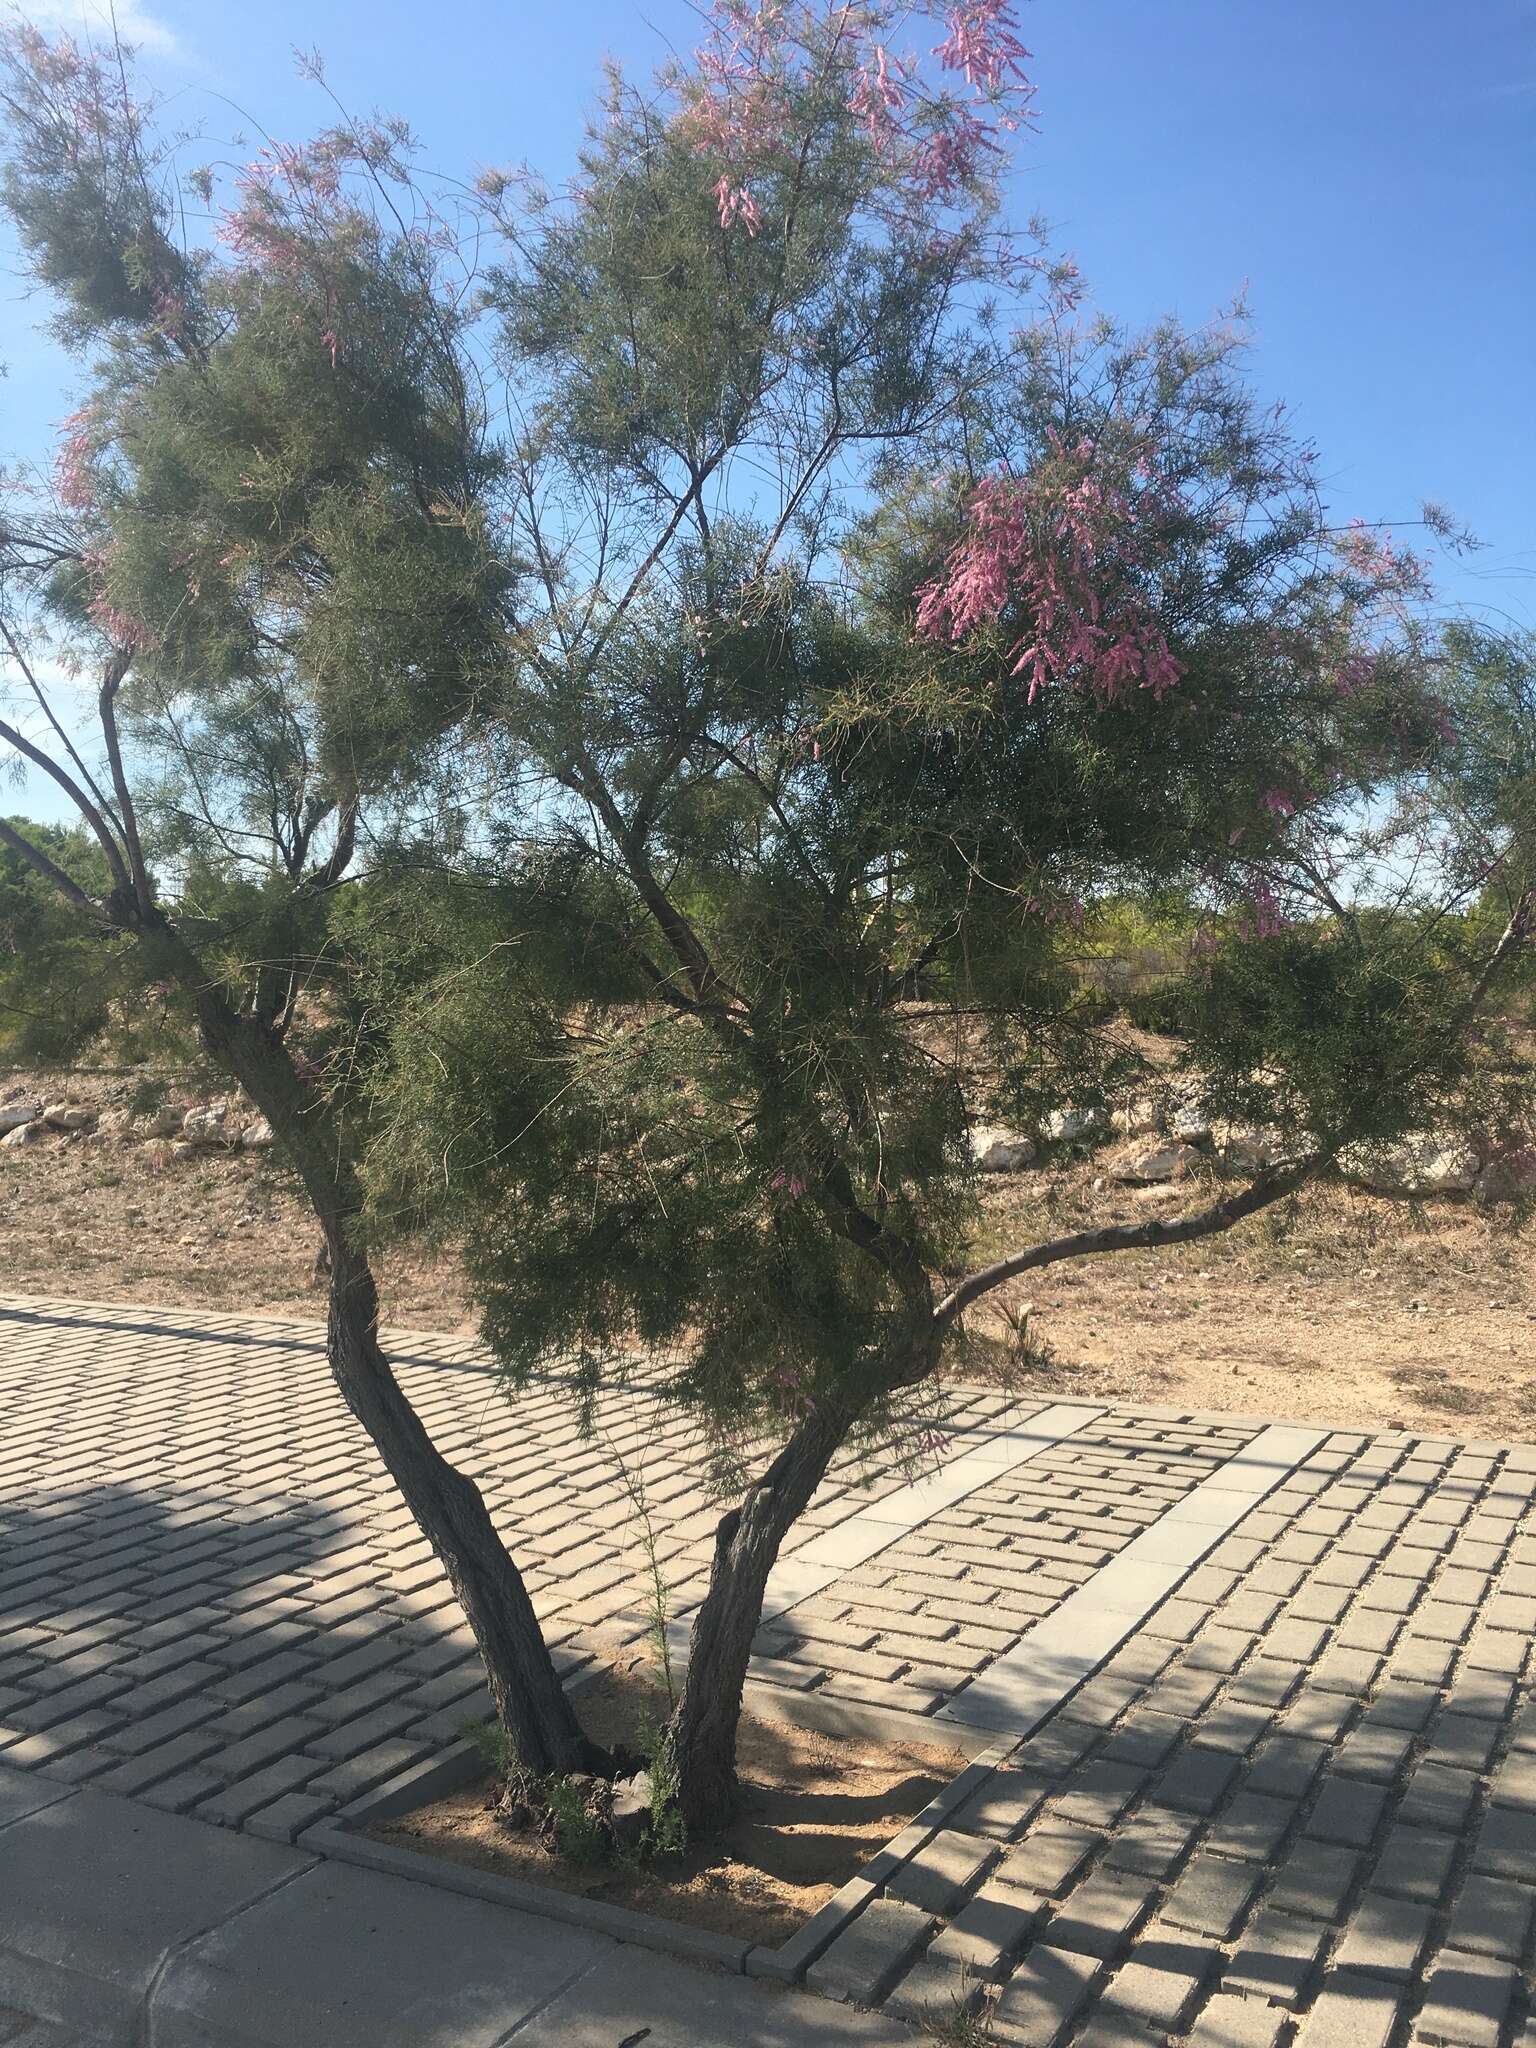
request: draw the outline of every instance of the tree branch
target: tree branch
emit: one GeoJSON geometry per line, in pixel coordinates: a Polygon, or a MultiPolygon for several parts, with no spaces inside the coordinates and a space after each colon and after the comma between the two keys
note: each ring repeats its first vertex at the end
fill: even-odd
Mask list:
{"type": "Polygon", "coordinates": [[[1010,1255],[965,1277],[933,1310],[937,1328],[948,1328],[977,1300],[1019,1274],[1072,1259],[1129,1250],[1152,1249],[1189,1242],[1225,1232],[1239,1222],[1297,1190],[1325,1163],[1330,1154],[1322,1151],[1291,1167],[1269,1171],[1243,1190],[1193,1214],[1173,1220],[1109,1226],[1057,1238],[1010,1255]]]}
{"type": "Polygon", "coordinates": [[[70,876],[45,853],[7,822],[0,818],[0,841],[14,850],[53,885],[80,912],[105,926],[114,922],[105,906],[99,904],[70,876]]]}

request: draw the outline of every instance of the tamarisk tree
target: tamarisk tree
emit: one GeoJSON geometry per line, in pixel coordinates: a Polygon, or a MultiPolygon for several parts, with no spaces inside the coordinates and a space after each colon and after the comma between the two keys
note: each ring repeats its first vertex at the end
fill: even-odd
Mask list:
{"type": "Polygon", "coordinates": [[[668,1787],[695,1828],[732,1810],[736,1719],[767,1578],[782,1543],[842,1446],[900,1424],[984,1298],[1052,1262],[1198,1240],[1295,1193],[1347,1143],[1399,1133],[1505,1056],[1471,1032],[1472,1013],[1531,924],[1527,895],[1477,963],[1437,953],[1416,903],[1390,887],[1406,791],[1422,788],[1455,739],[1421,565],[1375,529],[1332,522],[1308,453],[1243,382],[1238,328],[1133,336],[1075,313],[1076,275],[1002,230],[987,172],[1000,127],[1027,115],[1023,54],[1003,6],[957,8],[932,52],[897,58],[885,9],[718,6],[701,56],[641,94],[616,79],[571,191],[486,182],[506,254],[492,281],[500,369],[516,409],[501,530],[523,574],[486,727],[487,828],[459,851],[416,837],[379,866],[366,917],[377,972],[370,1180],[379,1213],[429,1214],[463,1245],[492,1344],[514,1380],[562,1361],[595,1386],[645,1353],[725,1443],[768,1433],[782,1446],[723,1517],[666,1751],[668,1787]],[[1103,1028],[1080,966],[1099,904],[1167,886],[1200,906],[1184,1084],[1214,1112],[1287,1129],[1288,1159],[1169,1221],[1112,1224],[985,1258],[969,1127],[981,1111],[1017,1120],[1169,1081],[1130,1040],[1103,1028]]]}
{"type": "Polygon", "coordinates": [[[450,1572],[484,1652],[499,1713],[530,1771],[571,1771],[595,1760],[559,1690],[517,1571],[473,1488],[434,1451],[379,1351],[369,1244],[426,1222],[459,1244],[508,1377],[560,1370],[589,1390],[646,1357],[729,1453],[768,1435],[780,1448],[721,1519],[659,1788],[701,1829],[731,1811],[741,1693],[770,1568],[833,1459],[924,1403],[978,1303],[1048,1263],[1209,1236],[1296,1192],[1341,1150],[1514,1083],[1510,1057],[1476,1015],[1530,928],[1528,888],[1477,958],[1434,943],[1432,913],[1392,878],[1455,741],[1456,691],[1418,565],[1375,529],[1334,524],[1302,448],[1243,382],[1238,327],[1134,336],[1079,313],[1077,274],[1001,216],[997,177],[1032,105],[1026,54],[1002,0],[928,10],[720,1],[701,50],[642,89],[613,76],[569,189],[488,173],[474,195],[425,189],[403,128],[348,121],[246,167],[205,244],[173,241],[172,162],[88,60],[24,34],[12,42],[8,206],[71,343],[103,354],[45,503],[19,492],[3,545],[12,660],[34,712],[2,733],[71,797],[114,877],[103,895],[29,842],[15,849],[194,1008],[205,1042],[274,1121],[332,1247],[331,1367],[450,1572]],[[1187,1215],[987,1252],[970,1132],[981,1113],[1022,1122],[1169,1078],[1104,1021],[1081,967],[1102,904],[1163,886],[1199,906],[1183,1084],[1217,1112],[1290,1130],[1288,1162],[1198,1199],[1187,1215]],[[48,634],[102,679],[91,750],[67,740],[38,655],[48,634]]]}

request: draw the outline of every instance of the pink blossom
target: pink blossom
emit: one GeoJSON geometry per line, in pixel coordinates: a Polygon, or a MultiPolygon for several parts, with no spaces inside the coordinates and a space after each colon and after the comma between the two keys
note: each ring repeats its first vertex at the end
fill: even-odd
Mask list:
{"type": "Polygon", "coordinates": [[[972,4],[951,7],[945,17],[949,35],[933,50],[943,68],[962,72],[970,84],[988,93],[1000,90],[1008,76],[1028,84],[1021,64],[1031,55],[1014,32],[1017,18],[1007,0],[972,0],[972,4]]]}
{"type": "Polygon", "coordinates": [[[1251,878],[1248,890],[1248,910],[1239,918],[1238,927],[1243,937],[1262,941],[1276,936],[1288,929],[1291,921],[1282,914],[1277,888],[1268,876],[1258,873],[1251,878]]]}
{"type": "Polygon", "coordinates": [[[1082,689],[1104,706],[1136,686],[1160,698],[1184,673],[1147,601],[1137,588],[1137,575],[1155,560],[1160,523],[1176,506],[1176,495],[1150,476],[1132,493],[1104,480],[1094,444],[1085,438],[1069,449],[1054,437],[1049,456],[1029,477],[987,477],[971,495],[966,533],[947,556],[942,573],[917,591],[916,630],[923,637],[958,642],[1010,611],[1027,623],[1009,653],[1010,673],[1027,678],[1029,702],[1051,683],[1082,689]]]}
{"type": "Polygon", "coordinates": [[[54,460],[54,478],[60,502],[70,510],[89,510],[95,505],[97,493],[94,466],[97,451],[95,442],[96,412],[93,404],[87,404],[69,415],[62,424],[63,436],[54,460]]]}
{"type": "Polygon", "coordinates": [[[1371,654],[1353,654],[1341,664],[1335,678],[1335,693],[1341,699],[1348,699],[1373,680],[1377,657],[1371,654]]]}
{"type": "Polygon", "coordinates": [[[761,225],[759,211],[753,197],[745,186],[733,186],[728,176],[722,176],[714,188],[721,228],[728,228],[739,218],[750,236],[756,236],[761,225]]]}
{"type": "MultiPolygon", "coordinates": [[[[828,79],[842,86],[845,107],[886,164],[887,175],[870,205],[892,228],[924,224],[921,208],[954,202],[1002,148],[997,136],[1024,123],[1034,91],[1022,68],[1028,53],[1015,33],[1016,19],[1008,0],[975,0],[941,9],[936,0],[920,0],[915,11],[941,20],[946,34],[928,55],[936,75],[923,77],[924,59],[893,57],[888,39],[913,10],[892,0],[761,0],[714,0],[708,11],[709,31],[690,72],[676,74],[681,104],[674,119],[693,147],[715,160],[723,222],[728,199],[764,177],[792,171],[815,136],[803,124],[822,124],[818,104],[828,79]],[[959,74],[970,91],[956,91],[943,74],[959,74]]],[[[749,221],[744,206],[731,215],[749,221]]]]}

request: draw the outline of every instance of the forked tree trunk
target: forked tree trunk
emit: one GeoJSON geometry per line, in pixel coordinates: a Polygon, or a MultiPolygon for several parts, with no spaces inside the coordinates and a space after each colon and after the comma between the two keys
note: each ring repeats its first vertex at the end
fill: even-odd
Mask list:
{"type": "Polygon", "coordinates": [[[345,1139],[320,1096],[304,1081],[288,1049],[255,1019],[235,1011],[193,954],[167,926],[140,935],[194,1001],[204,1048],[239,1082],[264,1114],[301,1179],[323,1233],[330,1266],[328,1358],[338,1389],[369,1436],[422,1532],[444,1566],[481,1651],[497,1715],[527,1769],[544,1775],[604,1768],[607,1755],[585,1736],[557,1675],[520,1573],[496,1530],[477,1486],[442,1456],[404,1394],[377,1340],[377,1283],[352,1234],[362,1208],[362,1193],[345,1139]]]}
{"type": "Polygon", "coordinates": [[[767,1581],[785,1536],[808,1503],[852,1424],[853,1416],[842,1410],[821,1412],[804,1421],[758,1481],[749,1488],[740,1506],[729,1511],[718,1524],[709,1590],[693,1625],[686,1679],[668,1730],[668,1750],[680,1812],[690,1831],[709,1832],[727,1825],[737,1806],[736,1740],[744,1686],[767,1581]]]}

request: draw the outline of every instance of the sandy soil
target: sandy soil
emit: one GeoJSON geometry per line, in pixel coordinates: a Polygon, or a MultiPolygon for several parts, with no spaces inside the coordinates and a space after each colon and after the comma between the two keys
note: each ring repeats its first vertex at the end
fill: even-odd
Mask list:
{"type": "MultiPolygon", "coordinates": [[[[938,1746],[874,1745],[866,1737],[849,1742],[750,1714],[743,1717],[738,1758],[745,1796],[743,1816],[723,1835],[692,1848],[686,1857],[634,1871],[606,1864],[582,1865],[555,1855],[534,1835],[510,1831],[494,1812],[499,1786],[492,1776],[370,1832],[375,1838],[472,1866],[758,1943],[778,1946],[866,1862],[964,1765],[964,1756],[938,1746]]],[[[587,1732],[606,1744],[633,1742],[640,1716],[663,1714],[666,1700],[634,1665],[577,1696],[578,1711],[587,1732]]]]}
{"type": "MultiPolygon", "coordinates": [[[[1030,1303],[1029,1336],[1051,1355],[1025,1369],[1026,1383],[1057,1391],[1368,1427],[1523,1440],[1536,1434],[1536,1230],[1515,1228],[1508,1212],[1447,1199],[1410,1205],[1331,1183],[1218,1237],[1185,1247],[1065,1264],[1012,1284],[1014,1310],[1030,1303]]],[[[1187,1186],[1143,1198],[1098,1187],[1090,1168],[1012,1177],[989,1196],[992,1251],[1094,1223],[1178,1214],[1209,1194],[1187,1186]]],[[[1008,1326],[997,1315],[977,1320],[980,1359],[1003,1352],[1008,1326]]]]}
{"type": "MultiPolygon", "coordinates": [[[[1032,1303],[1029,1334],[1051,1357],[1026,1369],[1026,1382],[1056,1392],[1457,1435],[1523,1439],[1536,1435],[1536,1226],[1514,1227],[1509,1212],[1448,1199],[1413,1205],[1330,1185],[1217,1239],[1174,1251],[1119,1255],[1056,1268],[1012,1286],[1011,1304],[1032,1303]]],[[[0,1271],[6,1291],[321,1316],[324,1298],[312,1275],[318,1233],[274,1155],[201,1151],[172,1162],[166,1147],[58,1137],[19,1150],[0,1149],[0,1271]]],[[[988,1188],[988,1234],[979,1256],[1098,1221],[1174,1213],[1203,1197],[1193,1185],[1141,1198],[1104,1184],[1093,1162],[997,1177],[988,1188]]],[[[417,1251],[386,1254],[380,1265],[386,1317],[397,1326],[460,1332],[473,1327],[472,1306],[452,1260],[417,1251]]],[[[972,1353],[955,1368],[968,1378],[989,1371],[1004,1354],[1007,1324],[989,1311],[976,1317],[972,1353]]],[[[62,1083],[11,1077],[0,1096],[65,1092],[62,1083]]],[[[75,1083],[72,1093],[101,1104],[112,1086],[75,1083]]]]}

